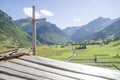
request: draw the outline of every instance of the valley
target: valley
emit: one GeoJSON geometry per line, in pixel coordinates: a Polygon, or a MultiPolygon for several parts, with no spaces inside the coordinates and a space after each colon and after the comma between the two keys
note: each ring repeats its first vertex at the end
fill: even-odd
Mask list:
{"type": "MultiPolygon", "coordinates": [[[[40,56],[52,59],[66,61],[74,63],[83,64],[88,65],[101,67],[113,69],[118,70],[120,69],[120,36],[119,38],[120,30],[120,18],[114,19],[99,17],[98,18],[91,21],[87,24],[82,26],[77,26],[69,27],[65,29],[62,30],[56,26],[57,25],[50,22],[41,22],[36,24],[37,32],[37,56],[40,56]]],[[[1,54],[2,52],[16,49],[21,48],[27,48],[32,49],[32,43],[31,45],[32,39],[31,41],[32,29],[31,24],[21,24],[20,21],[24,19],[18,19],[20,20],[13,21],[9,15],[2,11],[0,11],[0,44],[1,42],[0,49],[1,54]]],[[[32,54],[32,50],[30,50],[31,52],[32,54]]],[[[25,18],[28,19],[30,18],[25,18]]]]}

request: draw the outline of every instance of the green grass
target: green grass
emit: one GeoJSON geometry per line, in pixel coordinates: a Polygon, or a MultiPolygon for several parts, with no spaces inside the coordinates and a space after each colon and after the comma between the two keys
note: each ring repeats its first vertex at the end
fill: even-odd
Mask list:
{"type": "Polygon", "coordinates": [[[69,46],[62,48],[61,49],[61,45],[57,45],[49,46],[41,45],[43,46],[38,46],[37,49],[37,55],[40,56],[47,57],[48,58],[60,60],[64,60],[73,55],[72,54],[70,51],[70,47],[69,46]]]}
{"type": "MultiPolygon", "coordinates": [[[[113,42],[107,45],[89,45],[88,44],[87,49],[76,50],[75,48],[76,53],[78,53],[77,57],[75,58],[93,58],[95,54],[96,55],[97,55],[101,54],[99,55],[103,54],[107,54],[111,57],[116,56],[116,54],[119,54],[120,56],[120,45],[114,46],[115,44],[119,44],[120,42],[120,41],[116,41],[118,42],[113,42]]],[[[75,45],[74,48],[76,47],[75,45]]]]}
{"type": "Polygon", "coordinates": [[[54,56],[55,55],[49,57],[52,59],[61,60],[65,60],[69,57],[72,56],[72,53],[68,51],[63,53],[59,56],[60,55],[54,56]]]}
{"type": "MultiPolygon", "coordinates": [[[[120,68],[120,59],[119,57],[117,58],[114,57],[118,54],[120,57],[120,41],[115,41],[117,42],[111,42],[110,44],[104,45],[87,45],[87,49],[79,49],[81,50],[76,49],[74,49],[80,45],[75,45],[74,44],[73,49],[77,54],[77,56],[72,60],[70,62],[85,64],[87,63],[88,65],[92,63],[92,65],[97,66],[103,67],[106,68],[115,69],[115,67],[111,67],[111,65],[115,64],[116,66],[120,68]],[[98,62],[100,63],[95,63],[94,58],[95,60],[95,56],[93,55],[103,55],[101,54],[109,55],[107,56],[97,56],[97,62],[98,62]],[[108,65],[108,66],[104,66],[105,65],[108,65]],[[109,68],[109,63],[110,65],[110,66],[109,68]],[[104,65],[102,66],[100,65],[104,65]]],[[[71,47],[69,46],[67,46],[63,48],[61,48],[61,45],[48,46],[42,45],[44,46],[38,46],[37,49],[38,56],[41,56],[53,59],[60,60],[65,60],[69,57],[73,55],[72,54],[70,50],[71,47]]]]}
{"type": "Polygon", "coordinates": [[[71,60],[71,62],[81,63],[85,64],[87,60],[87,63],[91,62],[90,63],[92,62],[88,60],[90,59],[93,59],[92,63],[94,63],[94,60],[95,56],[93,55],[101,55],[105,54],[106,55],[110,55],[108,56],[97,56],[97,62],[109,63],[114,64],[118,66],[120,69],[120,57],[116,58],[115,56],[118,55],[120,56],[120,41],[117,41],[113,42],[109,43],[111,44],[103,45],[89,45],[88,44],[87,49],[81,49],[79,50],[74,48],[78,47],[78,45],[74,46],[73,45],[74,50],[77,54],[77,55],[74,60],[71,60]],[[85,60],[82,60],[83,59],[85,60]]]}

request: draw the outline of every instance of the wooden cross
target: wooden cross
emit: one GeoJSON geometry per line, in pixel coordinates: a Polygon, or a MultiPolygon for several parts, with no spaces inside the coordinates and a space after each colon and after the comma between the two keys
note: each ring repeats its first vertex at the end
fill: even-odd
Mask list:
{"type": "Polygon", "coordinates": [[[33,51],[33,55],[36,55],[36,22],[40,21],[38,22],[45,21],[46,21],[46,18],[36,19],[35,18],[35,6],[32,6],[32,20],[25,20],[21,21],[24,23],[28,23],[32,22],[32,41],[33,51]]]}

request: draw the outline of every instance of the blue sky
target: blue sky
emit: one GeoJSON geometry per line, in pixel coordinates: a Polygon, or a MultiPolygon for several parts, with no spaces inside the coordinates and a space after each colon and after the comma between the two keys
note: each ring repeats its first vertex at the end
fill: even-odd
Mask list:
{"type": "Polygon", "coordinates": [[[60,28],[62,29],[69,26],[69,27],[74,26],[78,26],[86,24],[90,21],[100,16],[104,17],[108,17],[113,19],[116,18],[120,17],[120,0],[0,0],[0,10],[2,10],[12,17],[13,19],[14,20],[28,17],[29,13],[28,8],[29,10],[31,6],[34,5],[36,6],[36,13],[38,13],[38,17],[45,17],[48,19],[46,20],[55,24],[60,28]]]}

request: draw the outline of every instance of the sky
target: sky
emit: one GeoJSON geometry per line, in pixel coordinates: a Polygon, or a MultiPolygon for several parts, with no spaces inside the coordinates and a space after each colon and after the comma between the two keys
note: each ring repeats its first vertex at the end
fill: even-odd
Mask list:
{"type": "Polygon", "coordinates": [[[47,18],[47,22],[48,21],[55,24],[60,28],[63,29],[67,27],[78,26],[84,25],[88,23],[88,22],[97,18],[101,16],[102,17],[114,19],[120,17],[120,0],[0,0],[0,10],[4,11],[5,12],[10,16],[11,16],[13,20],[17,20],[18,19],[30,17],[32,13],[31,14],[32,8],[30,8],[34,5],[35,5],[36,11],[36,18],[47,18]]]}

